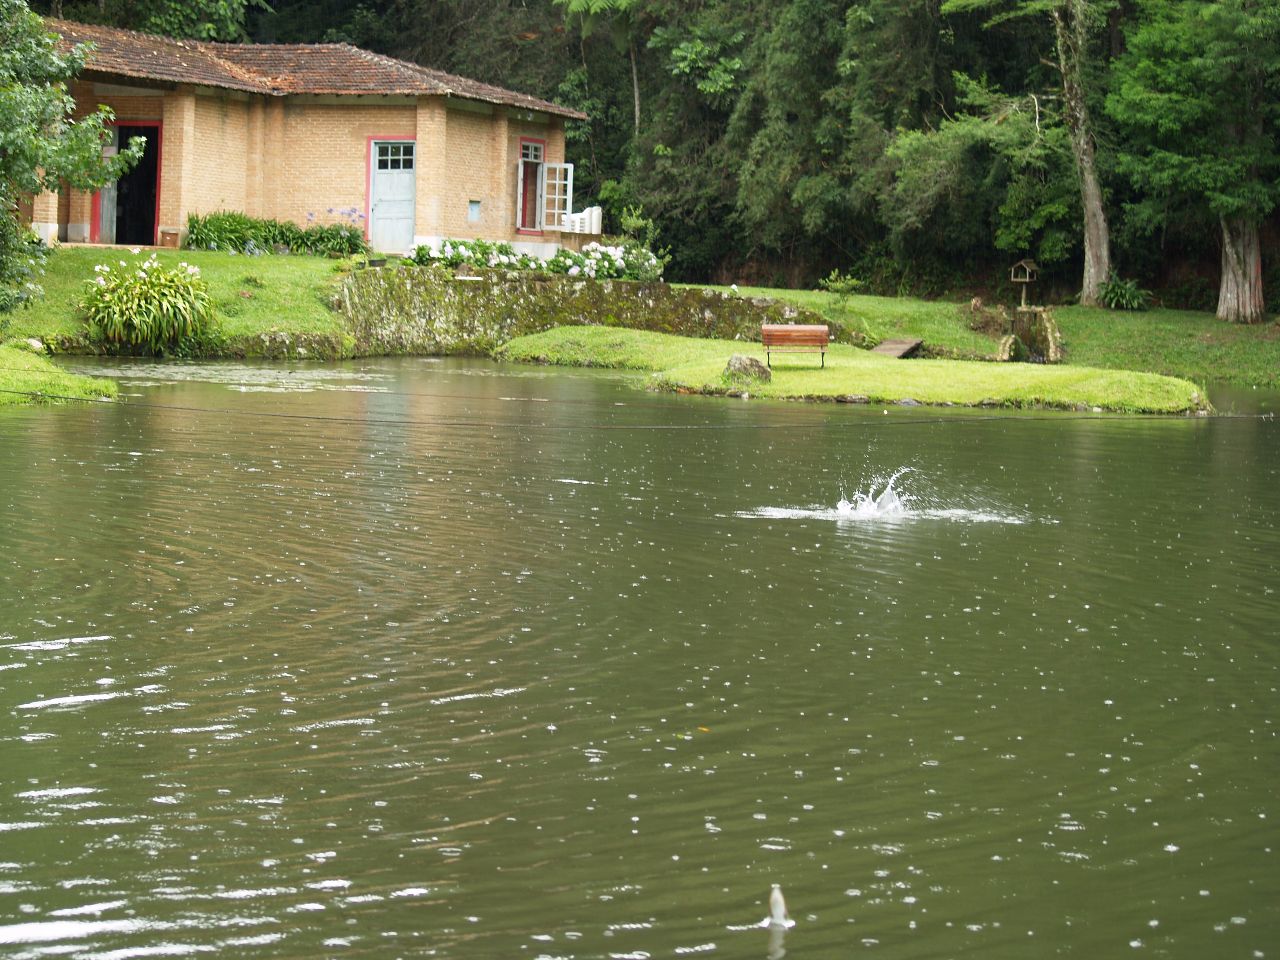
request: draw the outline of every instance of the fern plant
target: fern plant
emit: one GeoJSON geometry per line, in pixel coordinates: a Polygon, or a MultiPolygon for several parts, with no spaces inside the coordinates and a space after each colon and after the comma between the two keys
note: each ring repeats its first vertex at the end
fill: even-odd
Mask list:
{"type": "Polygon", "coordinates": [[[1108,309],[1130,311],[1145,311],[1150,306],[1151,298],[1150,292],[1140,287],[1136,280],[1124,280],[1113,272],[1100,288],[1099,295],[1101,301],[1108,309]]]}

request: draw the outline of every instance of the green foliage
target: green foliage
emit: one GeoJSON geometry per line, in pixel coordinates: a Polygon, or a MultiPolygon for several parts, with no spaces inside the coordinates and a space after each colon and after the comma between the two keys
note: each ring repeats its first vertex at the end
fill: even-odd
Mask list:
{"type": "Polygon", "coordinates": [[[866,283],[854,276],[835,269],[826,277],[819,281],[818,287],[836,296],[837,300],[842,301],[852,294],[860,292],[864,289],[866,283]]]}
{"type": "Polygon", "coordinates": [[[1136,311],[1146,311],[1150,305],[1151,295],[1149,291],[1141,288],[1136,280],[1122,279],[1114,271],[1101,287],[1100,296],[1102,304],[1111,310],[1136,311]]]}
{"type": "Polygon", "coordinates": [[[667,55],[667,68],[672,76],[690,78],[699,92],[712,98],[725,97],[740,88],[744,62],[741,56],[730,52],[740,47],[746,36],[746,30],[738,29],[730,32],[717,24],[696,25],[688,35],[673,27],[656,27],[648,42],[649,48],[664,51],[667,55]]]}
{"type": "Polygon", "coordinates": [[[1141,18],[1127,36],[1128,50],[1115,66],[1116,77],[1106,107],[1128,136],[1120,161],[1121,169],[1146,195],[1130,213],[1145,220],[1150,231],[1162,224],[1167,211],[1180,201],[1203,207],[1215,217],[1243,216],[1258,223],[1280,202],[1280,2],[1276,0],[1142,0],[1141,18]]]}
{"type": "Polygon", "coordinates": [[[47,250],[32,231],[19,225],[13,205],[5,201],[3,186],[0,184],[0,340],[4,336],[8,323],[6,313],[38,296],[41,291],[39,280],[47,250]]]}
{"type": "Polygon", "coordinates": [[[0,313],[38,294],[38,251],[18,224],[17,199],[55,188],[63,181],[88,190],[116,178],[142,155],[143,142],[137,137],[114,158],[103,159],[100,148],[106,141],[105,126],[112,116],[104,107],[77,120],[71,120],[74,106],[65,85],[83,66],[83,50],[61,53],[38,17],[19,0],[0,0],[0,313]]]}
{"type": "Polygon", "coordinates": [[[238,41],[245,38],[246,15],[250,9],[269,12],[271,7],[263,0],[63,0],[60,6],[49,2],[36,4],[43,12],[53,12],[55,6],[61,7],[60,16],[80,22],[98,23],[180,38],[217,41],[238,41]]]}
{"type": "MultiPolygon", "coordinates": [[[[298,254],[350,256],[370,251],[360,226],[352,222],[309,225],[306,229],[288,221],[254,218],[235,211],[223,211],[204,215],[191,214],[188,218],[187,247],[191,249],[218,250],[255,255],[274,252],[279,248],[287,248],[288,252],[298,254]]],[[[344,215],[357,216],[349,211],[343,211],[344,215]]]]}
{"type": "Polygon", "coordinates": [[[1009,97],[990,87],[956,75],[960,111],[931,131],[903,132],[887,152],[895,171],[895,181],[881,198],[881,214],[889,228],[889,240],[900,256],[943,256],[947,249],[979,250],[987,244],[1016,253],[1030,252],[1042,264],[1061,262],[1073,253],[1079,242],[1079,194],[1072,175],[1072,159],[1066,131],[1059,118],[1038,96],[1009,97]]]}
{"type": "Polygon", "coordinates": [[[85,282],[88,288],[82,304],[87,317],[91,339],[116,349],[139,350],[152,354],[189,353],[200,347],[212,321],[212,310],[208,290],[197,267],[183,262],[175,268],[165,268],[153,253],[144,260],[139,256],[132,265],[121,259],[116,267],[104,264],[95,267],[95,277],[85,282]]]}
{"type": "Polygon", "coordinates": [[[265,10],[271,9],[265,0],[147,0],[140,4],[134,4],[136,17],[141,15],[138,30],[176,37],[186,37],[203,40],[234,41],[243,39],[246,13],[250,6],[265,10]]]}

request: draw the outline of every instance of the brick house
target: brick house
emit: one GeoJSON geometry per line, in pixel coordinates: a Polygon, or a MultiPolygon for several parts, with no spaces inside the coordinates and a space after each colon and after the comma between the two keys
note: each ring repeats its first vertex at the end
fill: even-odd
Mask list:
{"type": "Polygon", "coordinates": [[[449,237],[510,241],[526,252],[547,256],[559,246],[563,218],[572,211],[572,165],[564,164],[564,123],[586,115],[549,102],[340,44],[249,45],[196,42],[50,19],[45,23],[66,45],[93,44],[85,68],[69,91],[84,112],[104,103],[115,112],[112,149],[137,134],[147,138],[145,157],[116,183],[93,193],[72,189],[39,195],[31,202],[31,224],[45,240],[177,245],[182,241],[188,215],[227,210],[299,223],[359,222],[375,249],[396,253],[449,237]]]}

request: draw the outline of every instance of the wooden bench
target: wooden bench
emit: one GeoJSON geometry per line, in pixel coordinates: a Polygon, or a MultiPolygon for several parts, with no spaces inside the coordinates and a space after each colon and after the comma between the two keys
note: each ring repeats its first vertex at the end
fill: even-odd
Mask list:
{"type": "Polygon", "coordinates": [[[829,329],[827,325],[769,324],[762,324],[761,329],[762,342],[766,352],[767,365],[771,368],[771,352],[809,353],[818,352],[821,356],[821,366],[825,369],[825,351],[829,342],[829,329]]]}

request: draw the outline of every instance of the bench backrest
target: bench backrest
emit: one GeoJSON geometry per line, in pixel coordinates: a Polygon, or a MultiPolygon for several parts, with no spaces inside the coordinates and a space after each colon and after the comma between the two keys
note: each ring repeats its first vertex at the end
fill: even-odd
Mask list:
{"type": "Polygon", "coordinates": [[[761,329],[762,341],[765,346],[826,346],[829,341],[829,329],[827,325],[771,324],[762,324],[761,329]]]}

